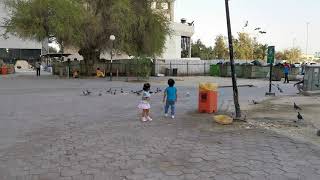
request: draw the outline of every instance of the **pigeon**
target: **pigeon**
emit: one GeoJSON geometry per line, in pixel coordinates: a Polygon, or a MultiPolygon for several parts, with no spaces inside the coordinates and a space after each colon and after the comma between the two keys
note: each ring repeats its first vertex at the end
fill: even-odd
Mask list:
{"type": "Polygon", "coordinates": [[[86,96],[88,95],[86,91],[82,91],[83,95],[86,96]]]}
{"type": "Polygon", "coordinates": [[[121,90],[121,93],[124,93],[123,89],[121,88],[120,92],[121,90]]]}
{"type": "Polygon", "coordinates": [[[296,103],[294,103],[294,109],[297,110],[301,110],[303,109],[299,107],[299,105],[298,107],[296,103]]]}
{"type": "Polygon", "coordinates": [[[253,100],[252,99],[252,103],[255,105],[259,104],[257,101],[253,100]]]}
{"type": "Polygon", "coordinates": [[[113,94],[114,95],[116,95],[117,90],[115,90],[113,94]]]}
{"type": "Polygon", "coordinates": [[[320,84],[315,84],[315,86],[319,88],[320,86],[320,84]]]}
{"type": "Polygon", "coordinates": [[[103,93],[99,92],[98,96],[102,96],[102,94],[103,93]]]}
{"type": "Polygon", "coordinates": [[[88,91],[90,90],[86,90],[83,92],[85,96],[87,96],[91,94],[93,92],[88,91]]]}
{"type": "Polygon", "coordinates": [[[299,121],[303,120],[303,118],[301,114],[300,113],[299,111],[297,117],[299,121]]]}
{"type": "Polygon", "coordinates": [[[110,89],[105,92],[107,93],[111,93],[111,89],[112,91],[111,87],[110,89]]]}

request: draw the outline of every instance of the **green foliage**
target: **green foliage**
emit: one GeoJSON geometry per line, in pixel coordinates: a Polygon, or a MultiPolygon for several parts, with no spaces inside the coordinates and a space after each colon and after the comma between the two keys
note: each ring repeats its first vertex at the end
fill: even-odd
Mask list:
{"type": "Polygon", "coordinates": [[[227,59],[228,57],[228,49],[225,41],[225,37],[222,35],[218,35],[215,40],[215,45],[213,49],[214,58],[219,59],[227,59]]]}
{"type": "Polygon", "coordinates": [[[55,36],[59,42],[63,42],[65,44],[77,44],[81,39],[82,35],[80,30],[78,27],[81,25],[83,16],[83,9],[81,5],[72,0],[6,0],[6,5],[9,10],[10,15],[8,19],[5,19],[6,30],[5,34],[12,34],[25,39],[34,39],[40,42],[41,41],[50,36],[55,36]]]}
{"type": "Polygon", "coordinates": [[[200,59],[205,60],[215,59],[214,58],[214,56],[212,47],[207,47],[202,43],[200,39],[195,42],[197,43],[192,43],[191,52],[192,52],[191,56],[194,57],[200,57],[200,59]]]}
{"type": "Polygon", "coordinates": [[[254,54],[253,45],[253,41],[249,34],[245,33],[238,33],[238,40],[237,38],[234,42],[234,50],[235,58],[237,59],[246,60],[250,59],[251,61],[253,58],[253,52],[254,54]]]}
{"type": "Polygon", "coordinates": [[[129,64],[130,70],[130,74],[132,74],[140,79],[140,78],[144,79],[145,78],[149,78],[150,75],[152,70],[152,62],[150,58],[143,57],[140,57],[136,58],[129,62],[131,63],[129,64]]]}
{"type": "Polygon", "coordinates": [[[291,62],[298,62],[300,61],[302,57],[302,53],[301,49],[297,48],[292,48],[290,49],[286,49],[282,51],[277,52],[276,55],[276,59],[279,60],[287,60],[291,62]]]}

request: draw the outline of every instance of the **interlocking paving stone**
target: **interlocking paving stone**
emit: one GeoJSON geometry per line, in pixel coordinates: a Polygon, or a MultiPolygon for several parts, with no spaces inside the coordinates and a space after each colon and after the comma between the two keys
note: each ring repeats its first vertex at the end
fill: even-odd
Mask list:
{"type": "MultiPolygon", "coordinates": [[[[265,179],[276,180],[286,179],[316,180],[320,179],[320,151],[319,147],[264,130],[258,129],[249,130],[231,126],[223,128],[211,123],[211,116],[193,113],[196,106],[196,98],[192,100],[182,99],[178,106],[179,110],[175,120],[163,118],[160,110],[163,106],[159,103],[162,97],[159,95],[152,98],[153,122],[141,123],[138,119],[136,104],[139,97],[131,95],[82,97],[76,92],[82,84],[77,81],[71,81],[62,85],[56,82],[51,82],[57,86],[56,90],[38,88],[47,86],[49,82],[41,81],[36,86],[29,89],[19,88],[12,91],[0,89],[0,102],[6,102],[6,106],[0,103],[0,113],[1,117],[0,128],[5,127],[11,122],[18,130],[17,134],[8,131],[5,136],[10,137],[10,146],[1,146],[2,138],[0,137],[0,180],[101,180],[157,179],[162,180],[187,179],[228,179],[261,180],[265,179]],[[13,108],[17,111],[10,114],[13,108]]],[[[123,86],[123,83],[116,82],[92,83],[85,80],[79,80],[88,86],[98,87],[123,86]]],[[[141,87],[135,84],[125,84],[129,88],[136,89],[141,87]]],[[[191,91],[186,88],[179,87],[179,92],[191,91]]],[[[5,129],[1,129],[0,135],[4,133],[5,129]]]]}

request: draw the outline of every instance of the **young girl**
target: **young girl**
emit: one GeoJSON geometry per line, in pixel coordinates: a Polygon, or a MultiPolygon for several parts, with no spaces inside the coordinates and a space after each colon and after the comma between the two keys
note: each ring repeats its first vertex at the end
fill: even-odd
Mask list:
{"type": "Polygon", "coordinates": [[[139,109],[142,109],[142,122],[151,121],[152,121],[152,119],[149,115],[150,109],[150,99],[151,95],[149,91],[150,91],[150,87],[151,87],[149,83],[145,83],[147,84],[144,84],[143,88],[143,92],[142,99],[139,105],[138,106],[139,109]]]}

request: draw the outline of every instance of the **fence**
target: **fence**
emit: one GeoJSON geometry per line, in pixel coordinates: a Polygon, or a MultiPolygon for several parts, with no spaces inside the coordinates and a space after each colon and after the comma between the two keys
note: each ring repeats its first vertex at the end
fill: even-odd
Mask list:
{"type": "Polygon", "coordinates": [[[166,76],[186,76],[197,75],[201,75],[205,76],[210,74],[210,63],[170,63],[172,62],[168,63],[154,64],[154,73],[152,74],[157,75],[162,74],[166,76]]]}
{"type": "Polygon", "coordinates": [[[154,75],[162,74],[170,76],[182,76],[203,75],[209,75],[210,73],[210,65],[215,64],[222,61],[223,60],[205,60],[207,61],[201,60],[187,60],[183,59],[175,60],[159,60],[159,59],[154,61],[154,75]]]}

